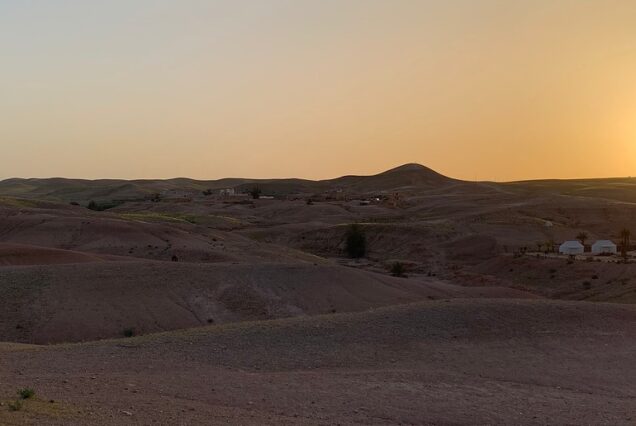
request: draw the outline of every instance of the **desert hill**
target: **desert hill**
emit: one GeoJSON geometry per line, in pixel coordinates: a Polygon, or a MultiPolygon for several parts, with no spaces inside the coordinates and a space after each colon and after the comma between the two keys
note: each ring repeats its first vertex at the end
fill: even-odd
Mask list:
{"type": "Polygon", "coordinates": [[[636,178],[615,178],[583,179],[539,180],[514,182],[506,183],[505,186],[510,189],[519,190],[526,194],[555,194],[579,197],[592,198],[601,198],[629,202],[636,202],[636,178]]]}
{"type": "MultiPolygon", "coordinates": [[[[510,289],[481,287],[475,288],[457,286],[434,279],[407,280],[333,265],[294,264],[190,264],[163,262],[121,261],[116,259],[106,262],[85,263],[85,258],[70,259],[74,264],[61,265],[56,263],[30,266],[0,267],[0,290],[5,300],[0,316],[0,341],[44,344],[104,339],[123,336],[124,331],[130,329],[139,334],[248,320],[267,320],[286,317],[360,311],[382,306],[425,300],[464,297],[498,297],[533,298],[532,294],[510,289]]],[[[52,258],[39,254],[44,262],[52,258]]],[[[35,253],[62,252],[42,250],[35,253]]]]}
{"type": "Polygon", "coordinates": [[[121,200],[144,200],[157,193],[170,197],[199,196],[202,191],[211,190],[234,189],[238,192],[247,192],[257,185],[265,194],[281,196],[341,191],[353,195],[399,192],[417,193],[444,190],[467,192],[493,191],[527,196],[548,195],[559,195],[609,199],[621,201],[636,202],[636,182],[635,178],[548,180],[524,181],[504,183],[466,182],[444,176],[422,165],[411,163],[372,176],[345,176],[327,180],[226,178],[215,180],[198,180],[185,178],[133,180],[104,179],[94,180],[56,178],[40,179],[26,179],[14,178],[0,181],[0,196],[53,201],[86,203],[90,200],[104,201],[121,200]]]}
{"type": "Polygon", "coordinates": [[[372,176],[346,176],[334,179],[315,181],[300,179],[255,179],[231,178],[215,180],[197,180],[182,178],[162,180],[116,180],[112,179],[92,180],[53,178],[49,179],[8,179],[0,182],[0,195],[22,198],[70,202],[73,201],[85,203],[89,200],[131,200],[144,199],[156,193],[168,196],[189,195],[198,195],[205,190],[235,189],[240,192],[246,192],[258,185],[265,193],[273,195],[306,194],[339,190],[345,190],[352,193],[383,192],[405,189],[427,189],[436,188],[450,184],[455,180],[443,176],[423,166],[415,164],[409,164],[372,176]]]}
{"type": "Polygon", "coordinates": [[[408,189],[434,189],[444,187],[457,181],[440,174],[422,165],[412,163],[395,168],[373,176],[348,176],[321,182],[326,185],[340,187],[353,192],[396,191],[408,189]]]}

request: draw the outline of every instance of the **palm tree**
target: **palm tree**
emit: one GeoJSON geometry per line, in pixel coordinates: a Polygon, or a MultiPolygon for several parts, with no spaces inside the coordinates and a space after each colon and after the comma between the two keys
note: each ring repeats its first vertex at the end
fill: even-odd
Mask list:
{"type": "Polygon", "coordinates": [[[262,193],[261,189],[258,186],[254,186],[249,192],[253,199],[259,199],[262,193]]]}
{"type": "Polygon", "coordinates": [[[555,245],[556,245],[555,241],[551,238],[548,240],[547,240],[545,244],[547,252],[552,253],[555,251],[555,245]]]}
{"type": "Polygon", "coordinates": [[[588,238],[588,237],[587,233],[583,232],[581,232],[576,236],[577,240],[579,240],[583,246],[585,246],[585,242],[588,238]]]}
{"type": "Polygon", "coordinates": [[[629,229],[625,228],[623,229],[622,229],[620,233],[621,241],[621,254],[625,261],[627,261],[627,252],[629,248],[630,242],[631,232],[629,229]]]}

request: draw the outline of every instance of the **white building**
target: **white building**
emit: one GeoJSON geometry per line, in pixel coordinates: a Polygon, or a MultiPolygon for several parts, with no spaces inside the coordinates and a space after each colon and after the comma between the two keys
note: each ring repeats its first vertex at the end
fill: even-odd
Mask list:
{"type": "Polygon", "coordinates": [[[595,242],[592,246],[592,254],[596,255],[603,254],[617,254],[617,248],[616,244],[609,240],[600,240],[595,242]]]}
{"type": "Polygon", "coordinates": [[[559,253],[569,255],[576,255],[584,253],[584,246],[578,241],[567,241],[560,245],[559,249],[559,253]]]}

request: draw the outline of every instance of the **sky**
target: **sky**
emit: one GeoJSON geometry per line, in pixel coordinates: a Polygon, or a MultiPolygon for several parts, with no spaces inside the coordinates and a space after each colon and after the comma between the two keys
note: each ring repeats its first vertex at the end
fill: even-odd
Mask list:
{"type": "Polygon", "coordinates": [[[541,178],[636,176],[636,1],[630,0],[211,0],[0,0],[0,177],[150,178],[295,177],[318,179],[350,174],[373,174],[405,163],[418,162],[457,179],[506,181],[541,178]]]}

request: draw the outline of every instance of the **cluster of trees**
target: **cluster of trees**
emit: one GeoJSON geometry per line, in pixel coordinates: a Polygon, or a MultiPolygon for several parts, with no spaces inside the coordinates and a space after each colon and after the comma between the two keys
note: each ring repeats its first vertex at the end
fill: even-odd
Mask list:
{"type": "Polygon", "coordinates": [[[623,229],[622,229],[620,233],[621,243],[621,254],[625,261],[627,261],[627,252],[630,246],[631,232],[629,229],[625,228],[623,229]]]}
{"type": "MultiPolygon", "coordinates": [[[[555,241],[550,239],[544,242],[540,241],[536,243],[538,251],[541,252],[550,253],[554,253],[556,250],[556,243],[555,241]]],[[[528,247],[524,247],[526,252],[528,247]]]]}

